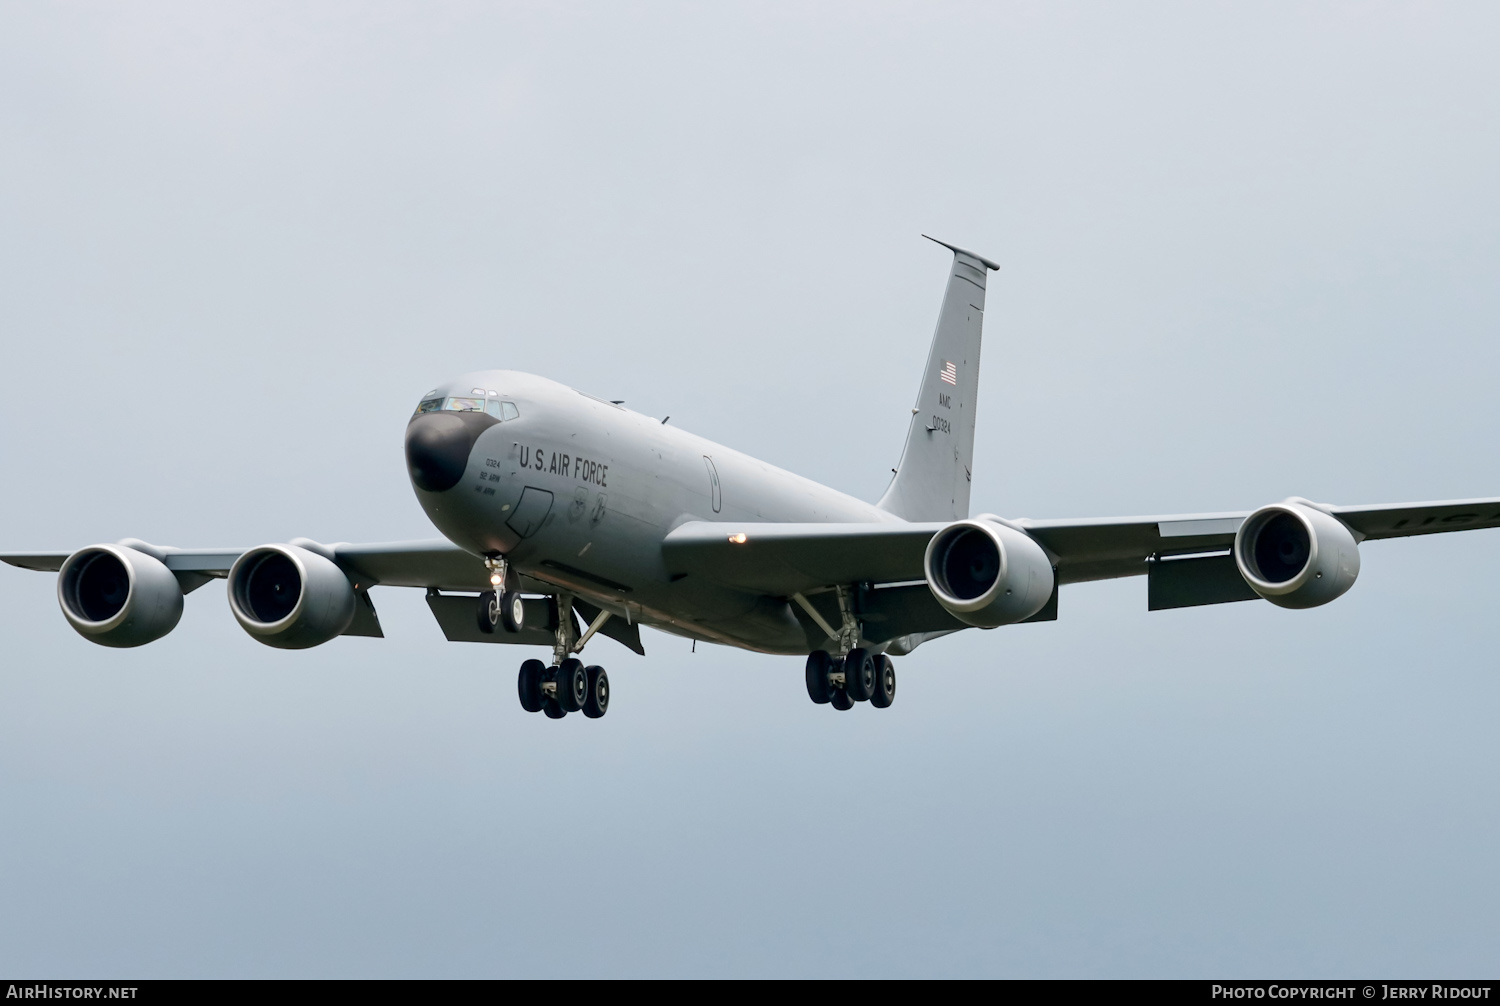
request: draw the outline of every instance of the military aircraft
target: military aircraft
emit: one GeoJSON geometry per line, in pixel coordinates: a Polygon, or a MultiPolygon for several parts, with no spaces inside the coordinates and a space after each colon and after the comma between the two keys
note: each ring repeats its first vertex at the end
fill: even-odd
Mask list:
{"type": "Polygon", "coordinates": [[[85,638],[105,646],[134,647],[162,637],[179,623],[185,593],[224,577],[231,613],[248,634],[271,647],[306,648],[346,635],[382,636],[370,591],[375,585],[425,588],[429,606],[448,640],[551,647],[552,660],[526,659],[517,674],[521,706],[557,719],[577,710],[598,719],[610,706],[609,675],[577,657],[597,634],[608,635],[643,656],[639,625],[699,640],[777,654],[807,654],[805,684],[810,699],[845,711],[858,702],[888,708],[897,690],[893,661],[929,639],[969,628],[1056,619],[1061,585],[1144,574],[1150,610],[1257,599],[1292,609],[1325,605],[1351,588],[1360,568],[1360,541],[1500,525],[1500,499],[1337,507],[1296,497],[1242,512],[1089,519],[1012,519],[969,511],[985,286],[994,261],[940,241],[953,255],[950,273],[902,455],[882,499],[869,504],[649,417],[541,377],[510,371],[480,371],[447,382],[423,394],[406,428],[405,454],[413,491],[443,539],[365,544],[324,544],[301,538],[249,548],[182,549],[130,539],[65,551],[0,554],[11,565],[58,573],[57,593],[65,619],[85,638]]]}

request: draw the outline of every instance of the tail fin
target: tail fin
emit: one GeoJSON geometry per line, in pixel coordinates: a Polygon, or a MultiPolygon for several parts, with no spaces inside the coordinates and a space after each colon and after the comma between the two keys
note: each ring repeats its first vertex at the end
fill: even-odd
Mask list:
{"type": "Polygon", "coordinates": [[[905,446],[895,476],[877,507],[910,521],[956,520],[968,516],[980,353],[987,272],[1000,266],[974,253],[937,241],[955,255],[905,446]]]}

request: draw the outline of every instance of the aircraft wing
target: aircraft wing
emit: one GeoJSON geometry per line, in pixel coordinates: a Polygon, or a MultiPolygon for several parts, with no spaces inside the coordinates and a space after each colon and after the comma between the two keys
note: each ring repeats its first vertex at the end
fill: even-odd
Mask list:
{"type": "Polygon", "coordinates": [[[925,579],[922,568],[927,543],[946,523],[744,523],[688,522],[669,532],[663,543],[663,556],[670,572],[675,575],[698,575],[730,586],[783,597],[827,585],[861,582],[899,582],[925,579]]]}
{"type": "MultiPolygon", "coordinates": [[[[673,574],[694,574],[727,585],[783,597],[841,583],[886,584],[924,580],[923,559],[927,543],[945,523],[777,524],[773,523],[689,522],[673,530],[663,542],[664,560],[673,574]]],[[[1005,521],[1031,535],[1054,559],[1059,584],[1147,574],[1149,559],[1226,551],[1250,511],[1232,512],[1108,518],[1020,519],[1005,521]]],[[[1361,539],[1377,539],[1500,526],[1500,497],[1454,501],[1350,506],[1318,506],[1342,521],[1361,539]]]]}
{"type": "MultiPolygon", "coordinates": [[[[427,587],[454,591],[483,590],[488,586],[488,573],[480,559],[443,539],[361,544],[340,543],[324,546],[298,539],[292,544],[307,545],[333,559],[363,589],[376,585],[427,587]]],[[[174,574],[197,574],[213,578],[224,578],[245,548],[185,549],[146,545],[147,550],[158,555],[174,574]]],[[[0,561],[26,569],[57,572],[73,550],[0,553],[0,561]]]]}
{"type": "MultiPolygon", "coordinates": [[[[731,586],[784,597],[834,584],[864,582],[883,584],[925,580],[923,561],[927,544],[946,522],[904,523],[797,524],[689,522],[673,530],[663,542],[664,558],[672,574],[695,574],[731,586]]],[[[1228,548],[1248,511],[1238,513],[1150,517],[1007,521],[1033,536],[1055,559],[1060,583],[1144,574],[1146,559],[1153,555],[1199,552],[1228,548]]]]}

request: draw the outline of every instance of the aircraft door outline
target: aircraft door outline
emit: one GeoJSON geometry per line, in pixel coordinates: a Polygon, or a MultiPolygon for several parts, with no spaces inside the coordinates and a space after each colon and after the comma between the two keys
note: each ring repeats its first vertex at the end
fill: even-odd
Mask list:
{"type": "Polygon", "coordinates": [[[722,505],[722,496],[720,479],[711,456],[704,455],[703,457],[709,477],[712,512],[719,513],[722,505]]]}

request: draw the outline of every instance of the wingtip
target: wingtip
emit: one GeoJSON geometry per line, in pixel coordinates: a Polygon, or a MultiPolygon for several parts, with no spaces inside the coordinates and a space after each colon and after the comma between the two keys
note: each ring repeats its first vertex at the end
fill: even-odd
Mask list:
{"type": "Polygon", "coordinates": [[[923,233],[922,237],[948,249],[956,254],[961,254],[974,259],[983,264],[988,270],[997,270],[1001,268],[999,264],[985,257],[967,249],[954,245],[923,233]]]}

